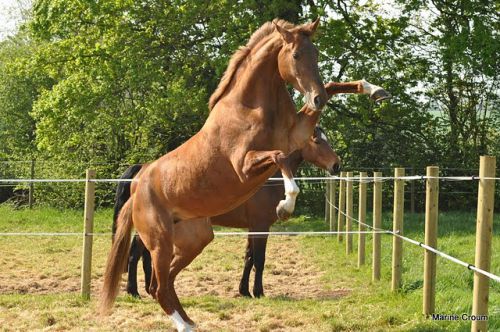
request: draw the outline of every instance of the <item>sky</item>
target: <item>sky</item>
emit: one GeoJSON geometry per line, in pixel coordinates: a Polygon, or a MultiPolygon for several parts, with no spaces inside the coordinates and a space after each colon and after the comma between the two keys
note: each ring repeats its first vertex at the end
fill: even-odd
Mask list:
{"type": "Polygon", "coordinates": [[[17,28],[23,17],[22,13],[22,9],[28,8],[32,0],[0,0],[0,40],[4,40],[8,36],[14,34],[17,28]]]}

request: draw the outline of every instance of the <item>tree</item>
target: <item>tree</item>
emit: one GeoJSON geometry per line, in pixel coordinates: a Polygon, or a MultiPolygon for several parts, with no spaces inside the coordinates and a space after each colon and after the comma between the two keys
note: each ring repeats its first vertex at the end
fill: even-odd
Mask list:
{"type": "MultiPolygon", "coordinates": [[[[329,133],[335,147],[349,168],[381,168],[397,166],[412,166],[422,169],[430,163],[458,167],[475,165],[479,154],[499,151],[497,125],[500,120],[498,109],[498,22],[494,4],[471,0],[456,3],[446,0],[400,2],[388,12],[386,6],[370,1],[281,0],[275,1],[252,0],[178,1],[112,1],[36,0],[33,5],[32,15],[18,36],[0,45],[0,100],[5,106],[0,111],[5,120],[0,123],[0,157],[50,160],[52,175],[63,177],[82,177],[86,167],[93,166],[102,176],[117,177],[126,164],[151,160],[173,149],[190,137],[202,126],[207,115],[207,101],[222,75],[233,52],[263,23],[279,16],[298,24],[321,16],[320,33],[316,36],[324,82],[364,79],[389,89],[393,96],[392,102],[376,106],[364,96],[335,97],[324,112],[321,124],[329,133]]],[[[51,189],[56,200],[64,196],[63,189],[51,189]]],[[[111,188],[104,188],[102,193],[112,200],[111,188]]],[[[81,201],[80,196],[64,202],[70,205],[81,201]]]]}
{"type": "Polygon", "coordinates": [[[419,43],[413,47],[421,50],[415,56],[427,62],[426,74],[422,81],[428,102],[435,111],[439,112],[440,128],[443,134],[443,148],[445,152],[442,161],[444,165],[451,167],[464,167],[478,164],[479,155],[489,154],[490,138],[488,134],[493,124],[493,104],[498,103],[499,79],[498,55],[500,51],[499,28],[497,8],[494,2],[471,0],[458,2],[446,0],[434,0],[430,2],[422,1],[410,1],[403,7],[404,11],[411,14],[414,18],[410,23],[413,28],[412,33],[419,36],[419,43]],[[425,16],[415,14],[425,12],[425,16]]]}

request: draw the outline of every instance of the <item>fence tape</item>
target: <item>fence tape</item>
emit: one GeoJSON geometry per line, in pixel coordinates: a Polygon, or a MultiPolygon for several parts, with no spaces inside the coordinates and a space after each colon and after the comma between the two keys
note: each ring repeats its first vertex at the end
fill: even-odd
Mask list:
{"type": "MultiPolygon", "coordinates": [[[[437,179],[445,181],[461,181],[484,180],[500,180],[500,178],[496,177],[463,176],[454,176],[432,177],[421,175],[411,175],[413,176],[391,177],[364,177],[361,179],[358,177],[341,177],[337,176],[325,177],[295,177],[294,180],[299,181],[337,181],[341,180],[351,182],[356,182],[369,183],[377,181],[379,182],[383,182],[391,180],[402,180],[407,181],[431,179],[437,179]]],[[[135,179],[89,179],[91,180],[83,179],[0,179],[0,183],[48,183],[52,182],[57,183],[86,183],[84,182],[105,183],[131,182],[135,179]]],[[[268,181],[283,181],[283,178],[269,178],[268,181]]]]}
{"type": "MultiPolygon", "coordinates": [[[[214,236],[259,236],[263,235],[278,236],[321,236],[325,235],[348,234],[373,234],[373,231],[326,231],[301,231],[303,232],[295,231],[270,231],[268,232],[214,232],[214,236]]],[[[0,232],[0,236],[111,236],[113,233],[89,233],[67,232],[3,232],[5,233],[0,232]]],[[[379,233],[385,233],[385,231],[380,231],[379,233]]]]}
{"type": "Polygon", "coordinates": [[[353,217],[349,216],[343,212],[336,206],[325,196],[325,198],[329,205],[336,209],[340,213],[351,220],[368,227],[376,231],[376,232],[380,232],[393,235],[406,241],[421,247],[434,253],[440,256],[453,262],[463,266],[471,270],[481,274],[497,282],[500,282],[500,277],[494,274],[476,267],[472,264],[467,263],[436,249],[416,240],[403,236],[394,231],[379,229],[365,223],[361,222],[353,217]]]}

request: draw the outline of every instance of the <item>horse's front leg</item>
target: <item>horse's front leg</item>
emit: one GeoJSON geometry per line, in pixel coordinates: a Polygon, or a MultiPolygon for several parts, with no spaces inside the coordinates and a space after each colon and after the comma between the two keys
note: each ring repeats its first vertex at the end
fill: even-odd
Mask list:
{"type": "Polygon", "coordinates": [[[285,192],[285,199],[280,201],[276,209],[277,215],[280,220],[287,220],[292,214],[295,208],[296,198],[300,191],[293,177],[293,173],[291,172],[290,168],[286,167],[280,167],[283,177],[285,192]]]}
{"type": "Polygon", "coordinates": [[[245,157],[243,168],[243,172],[248,180],[253,176],[257,176],[269,170],[271,166],[276,166],[280,169],[283,176],[285,191],[285,200],[280,201],[276,209],[277,215],[279,219],[284,220],[288,219],[294,211],[296,198],[299,192],[299,189],[293,178],[293,174],[291,170],[287,156],[281,150],[265,151],[248,151],[245,157]]]}
{"type": "Polygon", "coordinates": [[[330,82],[325,85],[325,88],[329,97],[335,94],[342,94],[346,93],[351,94],[367,94],[373,101],[380,102],[387,99],[391,97],[390,93],[381,87],[370,83],[365,80],[358,80],[360,81],[344,82],[330,82]]]}
{"type": "MultiPolygon", "coordinates": [[[[253,293],[254,297],[258,298],[264,296],[263,285],[263,274],[265,263],[266,249],[268,237],[267,234],[263,236],[258,236],[253,239],[253,258],[255,270],[255,277],[254,282],[253,293]]],[[[258,228],[251,231],[258,231],[269,232],[269,227],[262,228],[258,228]]]]}
{"type": "Polygon", "coordinates": [[[247,243],[247,247],[245,253],[244,267],[242,276],[240,281],[239,288],[239,294],[246,297],[251,297],[249,290],[249,281],[251,270],[254,264],[253,255],[253,240],[252,236],[248,236],[247,243]]]}

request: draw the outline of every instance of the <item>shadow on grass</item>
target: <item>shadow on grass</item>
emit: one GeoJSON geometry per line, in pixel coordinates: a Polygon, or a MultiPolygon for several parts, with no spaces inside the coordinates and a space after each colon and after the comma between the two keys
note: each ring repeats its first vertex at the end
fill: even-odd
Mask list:
{"type": "Polygon", "coordinates": [[[334,289],[336,290],[323,291],[320,293],[307,295],[307,296],[282,295],[278,295],[267,297],[270,300],[282,301],[289,302],[293,302],[305,300],[317,300],[321,301],[330,300],[338,300],[343,298],[349,295],[353,291],[346,289],[334,289]]]}

